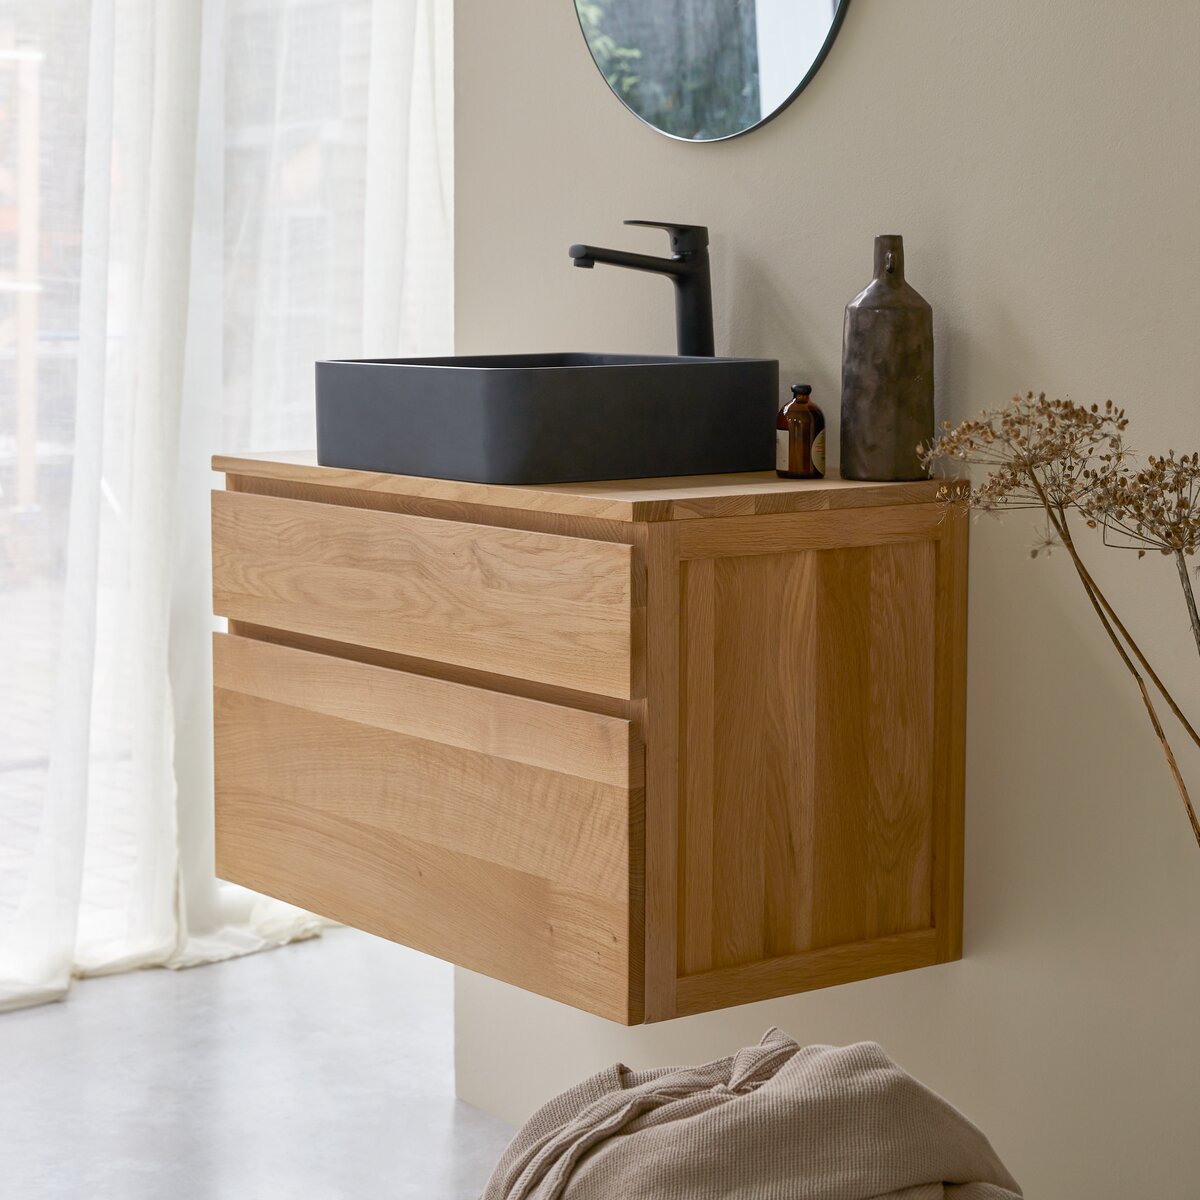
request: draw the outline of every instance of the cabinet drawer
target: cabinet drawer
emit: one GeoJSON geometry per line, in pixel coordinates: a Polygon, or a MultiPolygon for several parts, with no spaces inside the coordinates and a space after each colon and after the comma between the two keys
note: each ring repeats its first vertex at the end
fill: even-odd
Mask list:
{"type": "Polygon", "coordinates": [[[236,636],[217,634],[214,640],[217,871],[222,877],[502,980],[622,1022],[640,1021],[642,753],[626,720],[236,636]]]}
{"type": "Polygon", "coordinates": [[[213,494],[213,556],[214,608],[218,614],[240,621],[619,698],[631,697],[632,550],[629,545],[251,494],[219,491],[213,494]]]}

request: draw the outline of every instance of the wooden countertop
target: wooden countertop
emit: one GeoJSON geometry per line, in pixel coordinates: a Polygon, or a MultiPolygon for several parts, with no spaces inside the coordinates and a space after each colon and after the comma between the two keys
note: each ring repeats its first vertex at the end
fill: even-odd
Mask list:
{"type": "Polygon", "coordinates": [[[854,482],[831,477],[821,480],[782,480],[772,472],[671,477],[543,485],[498,485],[360,471],[318,466],[314,451],[233,456],[215,455],[212,469],[227,474],[498,507],[633,522],[646,522],[880,506],[935,501],[943,481],[934,480],[900,483],[854,482]]]}

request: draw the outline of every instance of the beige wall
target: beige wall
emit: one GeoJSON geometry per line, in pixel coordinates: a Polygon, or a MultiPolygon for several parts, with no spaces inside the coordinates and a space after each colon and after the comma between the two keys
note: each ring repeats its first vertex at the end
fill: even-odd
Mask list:
{"type": "MultiPolygon", "coordinates": [[[[661,250],[661,235],[621,229],[623,216],[706,222],[712,230],[718,351],[778,356],[786,380],[808,380],[836,427],[842,306],[868,279],[875,232],[904,233],[911,281],[935,306],[939,408],[954,419],[1028,386],[1129,404],[1140,448],[1200,445],[1200,69],[1200,4],[1168,0],[1148,8],[1121,0],[854,0],[834,52],[806,93],[774,123],[745,138],[711,147],[676,144],[639,125],[608,92],[588,58],[568,0],[457,1],[457,338],[460,351],[559,349],[672,351],[672,295],[666,282],[611,270],[573,271],[565,250],[574,239],[661,250]]],[[[803,1041],[874,1040],[982,1124],[1032,1197],[1194,1197],[1200,1173],[1200,859],[1132,691],[1072,582],[1064,555],[1029,561],[1032,524],[1020,517],[975,528],[972,565],[965,961],[960,963],[630,1032],[462,971],[458,973],[457,1026],[460,1094],[515,1121],[556,1090],[616,1058],[640,1065],[721,1056],[776,1023],[803,1041]]],[[[1200,671],[1168,563],[1097,550],[1103,573],[1194,712],[1200,709],[1200,671]]],[[[1200,792],[1200,760],[1185,759],[1200,792]]]]}

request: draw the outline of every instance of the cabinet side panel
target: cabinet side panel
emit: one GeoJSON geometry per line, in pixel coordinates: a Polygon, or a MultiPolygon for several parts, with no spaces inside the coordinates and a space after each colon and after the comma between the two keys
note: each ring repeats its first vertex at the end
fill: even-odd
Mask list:
{"type": "Polygon", "coordinates": [[[818,688],[812,862],[814,903],[809,948],[823,948],[932,927],[932,768],[934,757],[934,542],[918,542],[821,553],[817,606],[820,672],[818,688]]]}
{"type": "Polygon", "coordinates": [[[934,769],[934,911],[939,961],[951,961],[962,956],[966,690],[969,511],[964,504],[948,509],[937,548],[937,570],[936,723],[938,731],[937,756],[934,769]]]}
{"type": "Polygon", "coordinates": [[[908,540],[875,546],[727,556],[687,562],[682,576],[684,693],[679,970],[686,976],[932,928],[934,722],[935,542],[908,540]]]}

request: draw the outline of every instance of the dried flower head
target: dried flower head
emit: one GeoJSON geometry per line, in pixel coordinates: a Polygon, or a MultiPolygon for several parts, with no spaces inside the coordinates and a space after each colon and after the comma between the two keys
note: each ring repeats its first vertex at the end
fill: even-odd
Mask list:
{"type": "Polygon", "coordinates": [[[1141,557],[1150,548],[1165,554],[1194,555],[1200,542],[1200,452],[1177,457],[1172,449],[1167,456],[1148,456],[1146,467],[1135,471],[1127,467],[1095,479],[1084,508],[1087,517],[1103,524],[1106,544],[1138,549],[1141,557]]]}
{"type": "Polygon", "coordinates": [[[947,422],[931,447],[918,448],[929,470],[952,463],[990,468],[984,480],[969,491],[971,507],[990,514],[1005,509],[1044,509],[1048,517],[1045,532],[1030,552],[1033,558],[1061,544],[1060,527],[1053,518],[1073,507],[1083,508],[1098,482],[1121,470],[1127,455],[1121,438],[1128,423],[1123,410],[1108,403],[1086,407],[1064,399],[1048,399],[1044,393],[1026,392],[1001,409],[986,411],[979,417],[952,428],[947,422]]]}
{"type": "Polygon", "coordinates": [[[1123,410],[1109,402],[1088,407],[1030,392],[1013,398],[1005,408],[986,412],[953,428],[946,422],[937,440],[921,450],[923,463],[930,469],[942,464],[956,463],[989,467],[988,477],[971,492],[972,506],[988,512],[1001,508],[1042,508],[1048,503],[1059,510],[1080,504],[1098,479],[1118,469],[1126,457],[1121,437],[1128,423],[1123,410]]]}

